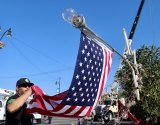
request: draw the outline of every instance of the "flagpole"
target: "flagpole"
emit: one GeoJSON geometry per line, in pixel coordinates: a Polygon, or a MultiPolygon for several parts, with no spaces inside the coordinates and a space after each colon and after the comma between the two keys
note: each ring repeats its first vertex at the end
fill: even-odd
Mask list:
{"type": "MultiPolygon", "coordinates": [[[[83,32],[85,34],[90,36],[92,38],[90,39],[95,39],[97,40],[106,46],[107,46],[114,52],[122,58],[128,65],[132,72],[132,75],[134,80],[134,84],[136,88],[134,89],[138,90],[138,87],[137,82],[135,76],[135,71],[133,67],[134,67],[134,64],[129,61],[128,59],[123,56],[115,49],[109,44],[104,40],[94,33],[91,29],[86,26],[86,24],[84,16],[81,15],[77,13],[74,9],[70,8],[69,8],[65,10],[62,14],[63,19],[72,25],[76,28],[77,28],[83,32]]],[[[139,92],[135,95],[137,96],[137,100],[140,100],[139,92]]]]}

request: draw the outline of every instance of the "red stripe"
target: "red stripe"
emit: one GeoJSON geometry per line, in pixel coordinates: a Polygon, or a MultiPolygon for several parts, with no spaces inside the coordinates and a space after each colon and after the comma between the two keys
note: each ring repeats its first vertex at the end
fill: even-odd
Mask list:
{"type": "Polygon", "coordinates": [[[81,118],[85,116],[77,116],[79,115],[75,116],[77,115],[72,115],[60,114],[56,114],[46,110],[44,110],[37,108],[33,108],[28,110],[27,108],[26,113],[32,113],[36,112],[40,114],[51,116],[55,116],[66,117],[77,118],[81,118]]]}
{"type": "Polygon", "coordinates": [[[111,65],[110,60],[112,59],[113,55],[114,54],[110,51],[108,51],[109,55],[108,68],[108,73],[109,75],[111,65]]]}
{"type": "Polygon", "coordinates": [[[39,95],[37,95],[35,100],[38,104],[39,107],[43,109],[47,109],[46,108],[45,104],[44,104],[41,96],[39,95]]]}
{"type": "Polygon", "coordinates": [[[59,111],[66,106],[64,105],[59,105],[52,111],[56,112],[59,111]]]}
{"type": "Polygon", "coordinates": [[[104,82],[106,74],[106,70],[107,62],[108,58],[106,50],[104,48],[104,55],[105,53],[104,57],[105,61],[103,72],[104,71],[102,75],[103,75],[102,78],[102,84],[100,88],[100,92],[98,96],[100,96],[98,98],[98,102],[99,100],[103,90],[104,84],[105,80],[104,82]]]}
{"type": "Polygon", "coordinates": [[[87,113],[86,112],[86,116],[89,116],[92,110],[93,106],[90,106],[90,107],[87,113]]]}
{"type": "Polygon", "coordinates": [[[108,65],[108,71],[107,76],[108,76],[110,69],[110,61],[111,55],[109,50],[108,53],[108,62],[107,67],[108,65]]]}
{"type": "Polygon", "coordinates": [[[85,106],[81,106],[81,108],[73,115],[78,116],[79,116],[79,114],[87,107],[85,106]]]}
{"type": "Polygon", "coordinates": [[[70,106],[69,109],[68,109],[63,113],[66,114],[67,114],[73,111],[76,107],[77,106],[70,106]]]}

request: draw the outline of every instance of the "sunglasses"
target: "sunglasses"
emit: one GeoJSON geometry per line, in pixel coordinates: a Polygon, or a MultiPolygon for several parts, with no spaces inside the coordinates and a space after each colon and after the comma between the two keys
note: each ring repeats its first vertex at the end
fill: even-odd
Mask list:
{"type": "Polygon", "coordinates": [[[33,85],[27,84],[23,84],[18,86],[19,87],[26,87],[24,88],[28,87],[31,87],[33,85]]]}

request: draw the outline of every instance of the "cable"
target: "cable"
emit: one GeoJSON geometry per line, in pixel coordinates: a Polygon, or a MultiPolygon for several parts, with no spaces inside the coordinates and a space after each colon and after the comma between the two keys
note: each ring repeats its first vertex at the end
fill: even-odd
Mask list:
{"type": "Polygon", "coordinates": [[[36,69],[39,71],[43,71],[39,68],[41,67],[39,67],[33,63],[30,59],[25,56],[21,50],[17,48],[15,44],[13,42],[9,42],[17,51],[25,60],[29,63],[36,69]]]}
{"type": "Polygon", "coordinates": [[[52,71],[42,72],[30,74],[21,75],[13,76],[0,76],[1,79],[5,79],[8,78],[6,79],[11,78],[24,77],[24,76],[29,77],[38,76],[45,75],[52,74],[60,72],[68,71],[69,70],[74,70],[70,68],[65,68],[67,69],[61,69],[52,71]]]}
{"type": "MultiPolygon", "coordinates": [[[[11,44],[23,58],[37,70],[40,72],[38,73],[23,75],[12,76],[8,76],[0,77],[0,78],[4,79],[2,78],[14,78],[28,76],[28,77],[33,76],[48,75],[59,72],[62,72],[68,70],[74,70],[73,67],[69,67],[60,69],[53,71],[49,71],[45,72],[40,69],[40,67],[39,67],[35,64],[28,58],[27,59],[27,55],[26,57],[23,52],[13,43],[15,42],[9,42],[9,44],[11,44]]],[[[34,50],[38,52],[41,52],[37,50],[30,46],[26,44],[24,45],[26,45],[34,50]]],[[[42,54],[44,54],[42,55],[49,58],[49,56],[45,56],[45,54],[41,53],[42,54]]],[[[14,39],[16,39],[15,37],[14,39]]],[[[54,61],[55,63],[55,60],[54,61]]],[[[62,63],[61,64],[62,66],[62,63]]],[[[63,65],[64,67],[64,64],[63,65]]]]}
{"type": "Polygon", "coordinates": [[[36,52],[40,54],[46,58],[50,59],[51,61],[56,62],[56,63],[61,65],[64,66],[68,67],[69,66],[65,66],[67,65],[57,60],[52,57],[51,57],[39,50],[34,48],[28,44],[25,44],[27,43],[23,41],[18,39],[18,38],[13,37],[13,39],[19,41],[19,42],[24,44],[26,46],[30,48],[36,52]]]}

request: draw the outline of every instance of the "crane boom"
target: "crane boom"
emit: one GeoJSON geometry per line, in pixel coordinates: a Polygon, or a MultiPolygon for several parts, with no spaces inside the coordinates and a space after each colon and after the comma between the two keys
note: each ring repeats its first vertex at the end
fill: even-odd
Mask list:
{"type": "MultiPolygon", "coordinates": [[[[125,39],[126,43],[126,48],[123,53],[123,57],[124,56],[127,54],[131,54],[131,49],[130,48],[132,39],[135,32],[135,30],[137,26],[141,12],[144,4],[145,0],[142,0],[141,2],[137,13],[133,24],[132,27],[132,29],[131,29],[129,37],[127,38],[127,33],[126,35],[125,29],[123,29],[124,33],[124,37],[126,37],[125,39]]],[[[115,78],[112,84],[111,91],[111,96],[113,93],[113,97],[114,96],[116,92],[114,91],[117,91],[117,87],[118,83],[117,82],[115,78]]],[[[122,68],[122,60],[121,60],[119,65],[118,70],[122,68]]]]}
{"type": "Polygon", "coordinates": [[[143,7],[144,3],[145,0],[142,0],[140,5],[136,16],[134,22],[132,26],[132,28],[130,32],[129,38],[127,39],[132,39],[136,28],[138,23],[141,12],[143,7]]]}

